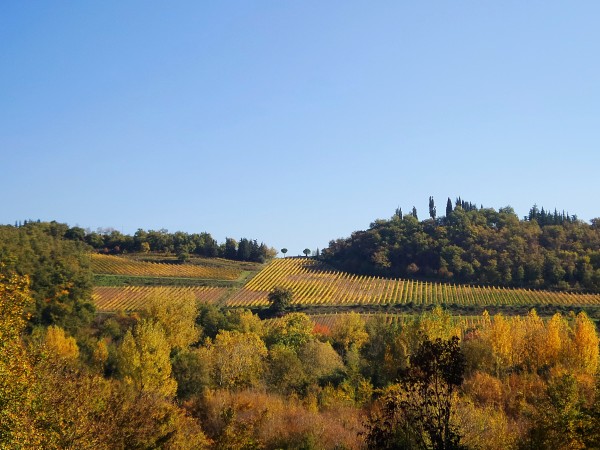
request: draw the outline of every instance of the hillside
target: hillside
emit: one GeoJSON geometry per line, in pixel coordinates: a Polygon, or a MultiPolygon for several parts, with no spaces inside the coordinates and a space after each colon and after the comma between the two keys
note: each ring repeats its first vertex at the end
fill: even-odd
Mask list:
{"type": "Polygon", "coordinates": [[[367,230],[353,232],[350,237],[333,241],[322,253],[324,260],[338,269],[358,274],[392,277],[525,288],[588,292],[600,292],[600,220],[595,219],[588,224],[564,213],[549,213],[534,206],[527,217],[520,220],[509,206],[497,211],[491,208],[478,208],[470,203],[458,200],[454,208],[449,198],[445,217],[436,217],[435,206],[430,206],[430,218],[418,221],[416,210],[406,215],[399,209],[391,219],[374,221],[367,230]]]}
{"type": "MultiPolygon", "coordinates": [[[[320,261],[308,258],[287,258],[274,260],[259,271],[250,271],[245,274],[246,283],[222,279],[197,279],[184,277],[199,266],[173,264],[135,263],[123,257],[101,257],[93,256],[93,268],[109,268],[132,285],[95,286],[93,297],[99,311],[132,310],[143,308],[144,302],[159,291],[168,297],[188,296],[189,300],[235,308],[263,309],[269,306],[267,295],[275,287],[281,287],[291,290],[293,294],[293,309],[318,314],[328,311],[357,311],[370,312],[397,311],[407,313],[415,313],[429,309],[434,305],[441,305],[455,314],[480,314],[484,309],[507,314],[521,314],[534,307],[546,315],[571,308],[584,309],[592,316],[597,316],[600,309],[600,295],[551,291],[423,281],[412,279],[396,279],[352,274],[336,270],[320,261]],[[167,265],[173,278],[152,278],[149,274],[156,268],[162,276],[165,270],[167,265]],[[140,272],[142,268],[147,269],[144,276],[139,278],[132,275],[140,272]]],[[[214,278],[232,273],[217,271],[211,273],[214,278]]]]}
{"type": "Polygon", "coordinates": [[[92,297],[97,309],[102,312],[131,311],[143,309],[148,299],[159,296],[176,300],[184,298],[190,301],[214,304],[219,303],[229,296],[231,292],[243,286],[246,281],[262,269],[263,264],[214,258],[204,258],[200,257],[190,258],[186,264],[180,263],[176,257],[162,254],[134,254],[118,256],[97,254],[91,254],[91,267],[94,274],[94,287],[92,297]]]}
{"type": "Polygon", "coordinates": [[[336,270],[317,260],[304,258],[276,259],[233,295],[224,303],[231,307],[264,307],[268,305],[267,297],[270,290],[277,286],[289,289],[293,292],[292,305],[318,313],[319,308],[330,308],[343,310],[347,307],[354,307],[365,311],[381,309],[381,307],[401,309],[407,311],[421,311],[435,305],[442,305],[456,312],[480,312],[485,309],[510,313],[534,307],[549,312],[566,308],[584,308],[592,312],[600,308],[600,294],[581,294],[551,291],[443,283],[410,279],[396,279],[352,274],[336,270]]]}

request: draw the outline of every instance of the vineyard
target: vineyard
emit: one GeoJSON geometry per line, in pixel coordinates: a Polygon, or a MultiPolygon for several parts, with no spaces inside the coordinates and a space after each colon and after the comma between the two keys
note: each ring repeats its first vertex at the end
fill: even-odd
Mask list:
{"type": "Polygon", "coordinates": [[[227,300],[226,305],[232,307],[256,307],[268,305],[267,294],[276,286],[287,288],[293,291],[293,304],[302,305],[372,305],[401,304],[428,305],[441,304],[467,306],[480,306],[495,305],[499,306],[524,305],[600,306],[600,294],[576,294],[570,293],[469,285],[458,285],[414,280],[388,279],[378,277],[355,275],[330,269],[318,261],[305,258],[286,258],[273,261],[240,290],[227,300]]]}
{"type": "Polygon", "coordinates": [[[134,276],[196,278],[222,280],[235,280],[240,277],[241,271],[232,267],[211,267],[187,264],[169,264],[137,261],[122,257],[97,254],[92,254],[92,271],[97,274],[104,274],[134,276]]]}
{"type": "Polygon", "coordinates": [[[142,310],[146,301],[150,298],[159,296],[164,299],[185,297],[193,301],[205,303],[217,303],[227,292],[228,288],[202,287],[153,287],[130,286],[126,287],[95,287],[92,296],[97,309],[102,312],[142,310]]]}

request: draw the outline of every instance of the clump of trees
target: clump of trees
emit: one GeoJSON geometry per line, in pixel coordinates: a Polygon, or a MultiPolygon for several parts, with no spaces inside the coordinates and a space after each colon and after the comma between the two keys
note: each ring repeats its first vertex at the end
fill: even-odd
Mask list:
{"type": "Polygon", "coordinates": [[[58,325],[73,333],[93,320],[95,309],[91,301],[92,279],[89,256],[89,248],[84,242],[65,238],[69,231],[68,225],[53,222],[30,222],[19,227],[7,226],[0,226],[0,257],[5,273],[14,273],[21,276],[27,276],[30,283],[30,293],[34,301],[28,308],[31,318],[33,325],[58,325]]]}
{"type": "Polygon", "coordinates": [[[331,241],[328,248],[322,252],[322,258],[339,269],[356,273],[395,277],[417,277],[459,282],[537,288],[600,291],[600,219],[593,219],[590,224],[580,221],[574,216],[556,211],[550,213],[534,206],[527,217],[520,220],[510,206],[497,210],[480,207],[458,198],[453,206],[449,198],[445,217],[438,217],[434,201],[430,197],[430,218],[419,221],[413,208],[413,214],[404,215],[399,207],[391,219],[374,221],[367,230],[354,232],[349,238],[331,241]]]}

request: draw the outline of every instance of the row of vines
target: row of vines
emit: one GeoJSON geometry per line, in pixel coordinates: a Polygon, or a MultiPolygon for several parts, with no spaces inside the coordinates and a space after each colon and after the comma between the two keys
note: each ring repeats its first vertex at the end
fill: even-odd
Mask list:
{"type": "Polygon", "coordinates": [[[241,275],[240,271],[233,268],[223,267],[210,267],[188,264],[173,264],[157,263],[138,261],[122,257],[98,254],[92,254],[92,271],[97,274],[105,274],[131,276],[162,277],[199,278],[205,279],[235,280],[241,275]]]}
{"type": "Polygon", "coordinates": [[[579,306],[600,305],[600,294],[577,294],[571,293],[470,285],[459,285],[413,280],[391,279],[358,275],[332,270],[315,260],[304,258],[287,258],[274,260],[245,286],[227,301],[227,306],[236,307],[268,306],[267,294],[276,286],[290,289],[293,293],[293,303],[305,305],[386,304],[453,304],[465,306],[474,305],[484,306],[491,305],[560,305],[579,306]]]}
{"type": "Polygon", "coordinates": [[[142,310],[150,297],[158,297],[168,299],[177,299],[183,297],[189,299],[189,301],[207,303],[217,303],[227,292],[228,288],[206,287],[169,287],[128,286],[126,287],[95,287],[92,296],[97,309],[102,312],[127,311],[142,310]]]}

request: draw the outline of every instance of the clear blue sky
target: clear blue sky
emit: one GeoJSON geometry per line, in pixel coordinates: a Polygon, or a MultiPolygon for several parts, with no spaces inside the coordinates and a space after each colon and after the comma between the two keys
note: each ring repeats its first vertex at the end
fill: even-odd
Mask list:
{"type": "Polygon", "coordinates": [[[406,212],[416,205],[420,218],[426,218],[428,197],[433,195],[442,214],[448,197],[458,197],[496,209],[510,204],[521,217],[534,205],[567,210],[585,220],[600,216],[600,25],[600,1],[421,2],[275,1],[181,2],[126,1],[72,2],[5,1],[0,3],[0,224],[26,219],[54,220],[88,228],[112,227],[131,234],[138,228],[210,233],[221,243],[226,236],[255,238],[291,254],[328,245],[328,241],[365,228],[376,218],[389,218],[398,205],[406,212]]]}

